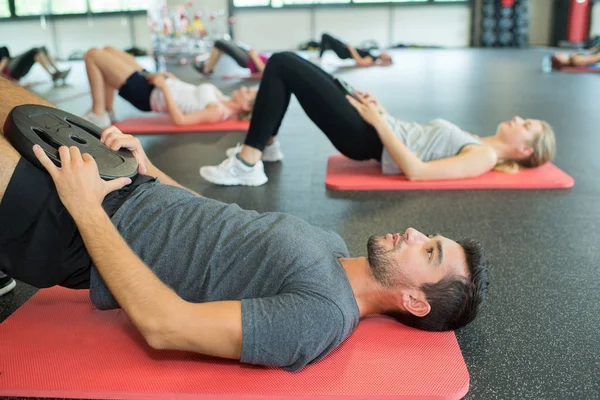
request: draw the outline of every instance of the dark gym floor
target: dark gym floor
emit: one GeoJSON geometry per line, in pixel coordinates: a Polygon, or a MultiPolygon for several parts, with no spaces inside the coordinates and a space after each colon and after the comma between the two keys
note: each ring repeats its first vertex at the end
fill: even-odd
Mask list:
{"type": "MultiPolygon", "coordinates": [[[[426,232],[439,232],[452,238],[475,236],[485,244],[491,262],[489,299],[481,317],[457,334],[471,377],[468,399],[600,399],[600,256],[596,247],[600,238],[600,156],[600,114],[599,110],[600,74],[541,73],[541,57],[551,50],[471,50],[406,50],[396,52],[394,67],[359,69],[337,72],[353,86],[376,94],[391,114],[403,119],[424,122],[437,117],[447,119],[478,135],[494,134],[497,124],[516,115],[547,120],[555,127],[558,144],[557,165],[575,178],[575,187],[570,190],[500,191],[335,192],[326,190],[324,180],[327,156],[337,152],[293,101],[279,133],[285,157],[284,162],[265,165],[269,183],[259,188],[232,188],[212,186],[199,178],[198,167],[223,161],[225,149],[243,140],[243,134],[185,134],[143,137],[147,152],[155,164],[180,182],[206,196],[260,211],[281,211],[291,213],[321,227],[341,233],[353,255],[364,255],[369,235],[400,231],[410,226],[426,232]]],[[[0,321],[6,318],[35,291],[21,283],[13,293],[0,298],[0,321]]],[[[90,106],[89,98],[62,103],[61,108],[81,115],[90,106]]],[[[190,67],[178,67],[173,72],[194,83],[201,80],[190,67]]],[[[120,100],[117,104],[119,117],[131,114],[132,108],[120,100]]],[[[228,93],[239,82],[214,81],[228,93]]],[[[72,79],[83,79],[82,71],[72,79]]]]}

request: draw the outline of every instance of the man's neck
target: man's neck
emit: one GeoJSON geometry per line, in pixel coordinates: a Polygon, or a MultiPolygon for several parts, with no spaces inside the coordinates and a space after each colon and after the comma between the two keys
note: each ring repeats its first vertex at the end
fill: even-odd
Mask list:
{"type": "Polygon", "coordinates": [[[359,310],[360,318],[373,314],[380,314],[393,307],[395,295],[390,291],[384,288],[376,282],[372,274],[367,257],[359,257],[357,258],[340,258],[341,263],[347,276],[353,291],[359,310]]]}

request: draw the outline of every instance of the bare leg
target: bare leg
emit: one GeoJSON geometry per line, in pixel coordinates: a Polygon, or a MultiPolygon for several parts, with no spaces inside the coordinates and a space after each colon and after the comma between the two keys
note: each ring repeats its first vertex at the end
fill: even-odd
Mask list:
{"type": "Polygon", "coordinates": [[[39,54],[40,54],[41,57],[45,58],[45,62],[53,67],[56,72],[60,71],[60,70],[52,56],[45,51],[45,47],[43,51],[42,49],[39,54]]]}
{"type": "MultiPolygon", "coordinates": [[[[255,163],[262,158],[262,152],[254,147],[244,144],[243,143],[240,153],[240,157],[247,162],[251,164],[255,163]]],[[[276,137],[272,135],[267,141],[267,145],[271,145],[275,141],[276,137]]]]}
{"type": "MultiPolygon", "coordinates": [[[[143,67],[136,61],[134,57],[127,53],[123,51],[112,46],[106,46],[104,50],[133,68],[137,71],[142,71],[143,67]]],[[[105,105],[106,111],[112,112],[113,110],[114,98],[116,89],[105,84],[105,105]]]]}
{"type": "Polygon", "coordinates": [[[214,47],[212,47],[210,53],[209,59],[207,61],[204,65],[204,73],[210,73],[213,71],[214,67],[220,58],[223,53],[222,52],[222,51],[214,47]]]}
{"type": "Polygon", "coordinates": [[[255,148],[248,145],[244,144],[241,149],[240,152],[240,157],[245,161],[251,164],[254,164],[260,160],[261,160],[262,156],[262,152],[259,150],[255,148]]]}
{"type": "Polygon", "coordinates": [[[114,89],[118,89],[124,84],[128,77],[137,70],[126,63],[108,52],[94,48],[86,52],[85,59],[86,69],[91,90],[93,103],[92,112],[97,115],[101,115],[105,113],[107,104],[106,95],[106,86],[114,89]]]}
{"type": "Polygon", "coordinates": [[[51,70],[51,66],[47,59],[45,55],[42,51],[38,51],[34,58],[35,62],[36,61],[51,75],[52,75],[59,70],[53,71],[51,70]]]}
{"type": "Polygon", "coordinates": [[[572,57],[572,61],[573,65],[578,66],[587,66],[595,63],[600,62],[600,53],[595,53],[597,54],[585,55],[579,54],[575,55],[572,57]]]}
{"type": "Polygon", "coordinates": [[[124,62],[126,64],[131,66],[137,71],[142,71],[143,67],[136,61],[134,57],[127,53],[123,51],[112,46],[108,46],[104,48],[104,52],[105,51],[124,62]]]}
{"type": "MultiPolygon", "coordinates": [[[[0,121],[5,121],[9,113],[15,106],[23,104],[37,104],[49,106],[53,106],[52,104],[36,96],[29,91],[1,77],[0,78],[0,121]]],[[[20,159],[20,155],[4,137],[3,124],[0,124],[0,203],[17,164],[20,159]]]]}
{"type": "Polygon", "coordinates": [[[114,100],[116,89],[105,84],[105,110],[109,112],[113,111],[114,100]]]}

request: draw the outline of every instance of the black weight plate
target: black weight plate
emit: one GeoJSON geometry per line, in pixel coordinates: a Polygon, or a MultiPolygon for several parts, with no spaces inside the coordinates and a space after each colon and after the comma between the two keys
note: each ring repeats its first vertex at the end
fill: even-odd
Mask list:
{"type": "Polygon", "coordinates": [[[514,30],[515,34],[522,35],[529,35],[529,30],[528,26],[522,26],[520,27],[516,27],[514,30]]]}
{"type": "Polygon", "coordinates": [[[502,30],[508,30],[512,28],[513,26],[513,21],[510,19],[506,18],[502,18],[499,20],[498,27],[502,30]]]}
{"type": "Polygon", "coordinates": [[[529,24],[529,18],[526,14],[525,16],[518,16],[514,19],[516,27],[517,26],[528,26],[529,24]]]}
{"type": "Polygon", "coordinates": [[[516,46],[521,47],[525,47],[529,46],[529,39],[528,35],[516,35],[515,38],[515,42],[516,46]]]}
{"type": "Polygon", "coordinates": [[[500,16],[502,17],[509,18],[511,17],[513,12],[512,8],[506,7],[501,7],[500,10],[500,16]]]}
{"type": "Polygon", "coordinates": [[[129,150],[114,151],[106,147],[99,139],[102,131],[95,125],[75,115],[50,107],[29,104],[15,107],[10,113],[4,125],[4,132],[6,137],[21,155],[44,171],[45,169],[38,161],[32,149],[34,144],[39,144],[49,157],[56,165],[60,166],[58,150],[61,145],[78,147],[81,152],[90,154],[96,161],[101,179],[110,180],[122,177],[133,178],[137,173],[137,162],[129,150]]]}
{"type": "Polygon", "coordinates": [[[495,7],[492,5],[484,5],[482,8],[482,12],[483,16],[488,17],[493,17],[495,14],[495,7]]]}
{"type": "Polygon", "coordinates": [[[514,36],[511,32],[507,31],[504,31],[499,34],[498,39],[499,43],[506,46],[511,45],[513,41],[514,37],[514,36]]]}
{"type": "Polygon", "coordinates": [[[496,34],[492,31],[484,31],[481,38],[482,44],[487,47],[492,46],[496,43],[497,39],[497,38],[496,34]]]}
{"type": "Polygon", "coordinates": [[[481,22],[481,25],[484,30],[492,30],[496,27],[496,23],[495,19],[489,18],[483,18],[481,22]]]}

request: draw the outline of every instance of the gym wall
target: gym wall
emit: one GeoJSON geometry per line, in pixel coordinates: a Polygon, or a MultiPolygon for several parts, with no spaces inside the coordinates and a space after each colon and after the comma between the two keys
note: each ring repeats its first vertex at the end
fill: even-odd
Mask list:
{"type": "MultiPolygon", "coordinates": [[[[408,6],[377,6],[373,5],[353,8],[279,9],[273,10],[251,9],[237,11],[234,32],[235,36],[262,50],[295,49],[299,43],[319,36],[322,32],[327,31],[342,37],[352,43],[357,44],[366,39],[374,39],[384,46],[400,42],[441,45],[451,47],[461,47],[470,45],[471,14],[469,5],[408,6]]],[[[3,20],[0,24],[0,37],[11,37],[10,50],[16,54],[34,46],[45,45],[59,58],[67,58],[73,51],[110,45],[122,48],[134,46],[150,49],[150,40],[145,15],[136,15],[124,19],[119,16],[96,16],[89,20],[85,17],[54,20],[48,19],[45,29],[41,27],[39,19],[11,21],[3,20]],[[133,23],[133,35],[129,25],[133,23]]],[[[550,32],[552,0],[530,0],[530,43],[534,45],[548,45],[550,41],[550,32]]],[[[594,4],[591,34],[600,34],[600,4],[594,4]]],[[[203,0],[203,6],[212,9],[227,9],[228,0],[203,0]]],[[[167,4],[172,8],[182,0],[168,0],[167,4]]],[[[479,21],[475,21],[475,30],[479,25],[479,21]]]]}
{"type": "Polygon", "coordinates": [[[540,45],[538,46],[550,45],[551,39],[552,11],[554,7],[554,0],[529,0],[530,23],[529,30],[530,37],[529,41],[531,45],[540,45]]]}
{"type": "Polygon", "coordinates": [[[600,35],[600,2],[595,2],[592,6],[591,18],[590,31],[590,36],[599,35],[600,35]]]}
{"type": "Polygon", "coordinates": [[[8,21],[4,20],[0,22],[0,37],[10,38],[8,45],[12,54],[17,54],[36,46],[45,45],[53,55],[59,58],[66,58],[74,51],[84,51],[92,47],[101,47],[112,45],[121,48],[127,48],[135,45],[141,48],[150,49],[151,45],[148,29],[146,15],[142,14],[124,18],[117,16],[95,16],[89,20],[85,17],[52,20],[47,18],[46,28],[41,26],[40,19],[22,19],[15,21],[8,21]],[[133,24],[133,33],[129,25],[133,24]]]}
{"type": "Polygon", "coordinates": [[[470,10],[469,5],[409,6],[378,5],[357,7],[315,8],[316,9],[236,10],[235,36],[261,49],[293,49],[301,42],[311,39],[318,39],[321,33],[328,32],[341,37],[355,45],[366,39],[374,39],[384,46],[398,42],[455,47],[469,46],[470,36],[470,10]]]}
{"type": "MultiPolygon", "coordinates": [[[[554,4],[554,0],[529,0],[528,4],[530,17],[529,26],[529,44],[535,46],[545,46],[550,45],[551,41],[552,12],[554,4]]],[[[477,13],[474,28],[476,38],[480,38],[481,17],[480,13],[477,13]]],[[[476,7],[480,10],[481,4],[481,0],[475,0],[476,7]]],[[[476,40],[475,45],[479,45],[478,39],[476,40]]]]}

